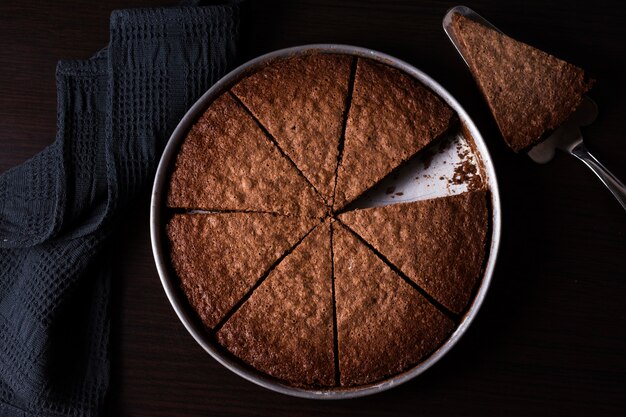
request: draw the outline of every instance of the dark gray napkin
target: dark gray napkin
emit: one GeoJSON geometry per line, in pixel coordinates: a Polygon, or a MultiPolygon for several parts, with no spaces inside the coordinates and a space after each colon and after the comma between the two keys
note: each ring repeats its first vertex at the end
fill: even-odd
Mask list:
{"type": "Polygon", "coordinates": [[[58,129],[56,141],[32,159],[0,176],[0,416],[89,416],[101,414],[109,377],[109,294],[110,274],[107,242],[124,207],[150,184],[165,142],[188,107],[229,69],[234,59],[239,30],[239,5],[114,11],[110,18],[110,45],[87,61],[61,61],[57,67],[58,129]]]}

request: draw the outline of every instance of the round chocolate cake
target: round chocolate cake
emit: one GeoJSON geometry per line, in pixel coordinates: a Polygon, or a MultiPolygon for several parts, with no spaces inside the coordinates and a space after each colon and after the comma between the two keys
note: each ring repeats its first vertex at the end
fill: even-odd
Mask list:
{"type": "Polygon", "coordinates": [[[167,206],[172,209],[166,229],[170,244],[170,261],[189,303],[215,341],[245,364],[295,387],[323,389],[360,386],[379,382],[419,364],[447,340],[469,306],[482,277],[489,221],[489,193],[480,186],[456,195],[368,208],[354,209],[359,197],[433,142],[460,128],[456,115],[438,96],[407,74],[376,61],[339,54],[311,53],[273,61],[247,76],[213,101],[189,132],[178,153],[167,193],[167,206]]]}

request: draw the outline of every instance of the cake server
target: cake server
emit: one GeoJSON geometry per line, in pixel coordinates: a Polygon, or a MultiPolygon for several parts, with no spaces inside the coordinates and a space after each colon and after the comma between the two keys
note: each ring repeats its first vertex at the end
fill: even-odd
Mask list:
{"type": "MultiPolygon", "coordinates": [[[[588,125],[595,121],[598,112],[597,105],[589,98],[585,96],[579,107],[562,125],[543,141],[531,148],[528,152],[529,157],[537,163],[543,164],[552,160],[557,149],[576,157],[592,170],[618,201],[626,211],[626,186],[591,154],[584,144],[580,127],[588,125]]],[[[456,13],[466,16],[483,25],[500,32],[495,26],[471,9],[465,6],[456,6],[448,10],[443,20],[443,29],[461,57],[468,64],[464,56],[459,42],[451,29],[452,14],[456,13]]]]}

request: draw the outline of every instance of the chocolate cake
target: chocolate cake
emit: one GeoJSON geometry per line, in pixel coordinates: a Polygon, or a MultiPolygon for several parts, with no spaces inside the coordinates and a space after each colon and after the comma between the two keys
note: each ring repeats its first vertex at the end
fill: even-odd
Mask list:
{"type": "Polygon", "coordinates": [[[396,69],[372,60],[358,59],[352,97],[345,133],[345,141],[338,172],[334,209],[340,210],[396,168],[449,129],[455,114],[441,99],[412,77],[396,69]]]}
{"type": "Polygon", "coordinates": [[[488,224],[487,196],[485,191],[475,191],[447,197],[352,211],[340,215],[339,219],[367,241],[378,251],[425,291],[451,311],[458,314],[465,309],[482,274],[482,265],[486,250],[486,235],[488,224]]]}
{"type": "Polygon", "coordinates": [[[320,221],[314,219],[298,218],[259,213],[224,213],[220,214],[175,214],[167,225],[167,235],[170,240],[172,265],[181,282],[181,286],[188,298],[191,305],[208,328],[213,328],[279,258],[283,255],[320,221]]]}
{"type": "Polygon", "coordinates": [[[328,204],[331,204],[334,187],[338,151],[348,91],[351,64],[353,60],[351,56],[332,54],[315,54],[289,58],[268,66],[244,79],[232,88],[233,93],[237,96],[274,137],[281,148],[315,187],[328,204]],[[272,93],[280,90],[280,94],[272,93]]]}
{"type": "Polygon", "coordinates": [[[319,390],[353,387],[380,382],[420,363],[439,348],[453,332],[458,314],[465,312],[481,277],[487,242],[488,212],[486,191],[470,192],[458,196],[337,213],[350,209],[346,206],[426,146],[454,127],[455,114],[441,99],[411,76],[381,63],[354,56],[311,54],[269,61],[266,66],[246,76],[211,103],[183,141],[173,167],[166,201],[171,210],[166,230],[170,244],[171,264],[192,309],[196,311],[216,349],[243,366],[249,366],[290,386],[319,390]]]}
{"type": "Polygon", "coordinates": [[[214,101],[193,127],[182,145],[177,157],[170,184],[167,201],[168,207],[220,210],[254,211],[320,217],[325,214],[326,209],[320,197],[293,165],[266,136],[252,118],[234,99],[229,93],[225,93],[214,101]]]}
{"type": "Polygon", "coordinates": [[[217,341],[244,361],[260,370],[297,386],[308,386],[329,387],[335,384],[335,372],[333,346],[333,319],[332,274],[330,240],[330,222],[326,221],[315,229],[275,268],[250,297],[217,333],[217,341]]]}
{"type": "Polygon", "coordinates": [[[349,386],[369,384],[404,371],[420,361],[438,347],[454,328],[454,323],[400,277],[352,233],[336,221],[333,225],[333,248],[340,380],[341,386],[349,386]]]}
{"type": "Polygon", "coordinates": [[[582,69],[485,26],[459,14],[453,14],[451,27],[454,35],[460,42],[463,55],[486,100],[507,144],[516,152],[524,151],[536,144],[561,125],[580,104],[583,96],[593,86],[593,80],[588,80],[582,69]]]}

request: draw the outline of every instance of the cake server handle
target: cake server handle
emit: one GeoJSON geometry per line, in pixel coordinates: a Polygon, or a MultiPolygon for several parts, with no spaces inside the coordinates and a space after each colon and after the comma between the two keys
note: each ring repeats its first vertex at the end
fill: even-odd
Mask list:
{"type": "Polygon", "coordinates": [[[618,201],[626,211],[626,186],[614,175],[591,154],[582,141],[571,149],[570,153],[579,159],[595,173],[618,201]]]}

